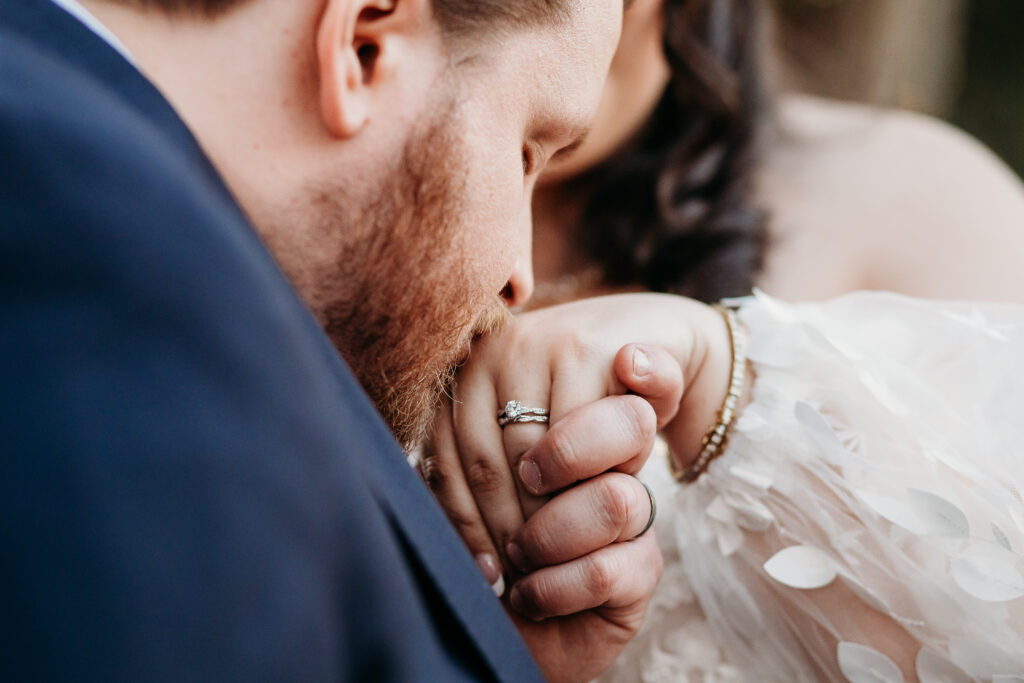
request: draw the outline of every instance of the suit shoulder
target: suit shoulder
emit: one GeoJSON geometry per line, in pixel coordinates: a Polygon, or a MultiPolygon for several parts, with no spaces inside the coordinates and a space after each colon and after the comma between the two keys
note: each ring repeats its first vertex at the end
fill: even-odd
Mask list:
{"type": "Polygon", "coordinates": [[[274,264],[215,170],[165,102],[160,102],[172,114],[154,117],[103,80],[14,39],[0,46],[0,156],[5,161],[0,181],[0,215],[4,216],[0,236],[8,252],[48,250],[50,258],[93,269],[114,269],[148,283],[157,281],[140,264],[177,269],[179,280],[211,263],[253,266],[279,281],[274,264]]]}

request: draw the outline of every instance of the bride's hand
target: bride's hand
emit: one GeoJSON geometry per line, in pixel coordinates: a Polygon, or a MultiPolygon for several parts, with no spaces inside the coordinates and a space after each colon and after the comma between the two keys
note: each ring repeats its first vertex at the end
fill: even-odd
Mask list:
{"type": "Polygon", "coordinates": [[[503,331],[479,342],[459,374],[453,405],[439,418],[434,439],[423,460],[424,475],[491,582],[502,576],[497,557],[516,568],[509,577],[527,574],[514,583],[508,597],[513,609],[533,620],[575,614],[575,618],[521,630],[547,674],[562,667],[545,659],[588,663],[592,676],[638,629],[660,570],[660,558],[650,535],[626,544],[646,525],[651,506],[643,487],[632,477],[644,463],[658,428],[664,431],[681,465],[696,457],[702,435],[715,418],[728,384],[730,355],[727,332],[720,316],[709,308],[678,297],[650,294],[609,297],[579,302],[519,316],[503,331]],[[514,398],[527,406],[550,408],[551,426],[526,423],[499,426],[495,418],[502,405],[514,398]],[[609,647],[608,637],[620,641],[618,649],[609,647]],[[593,635],[610,624],[615,632],[593,635]],[[568,643],[589,644],[575,650],[568,643]],[[564,490],[548,502],[547,495],[564,490]]]}

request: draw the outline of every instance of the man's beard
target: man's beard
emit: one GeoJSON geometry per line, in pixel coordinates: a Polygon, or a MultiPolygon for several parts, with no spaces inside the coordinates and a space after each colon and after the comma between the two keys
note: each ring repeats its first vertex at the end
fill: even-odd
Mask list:
{"type": "Polygon", "coordinates": [[[472,337],[498,328],[510,314],[497,293],[490,295],[474,289],[468,259],[474,254],[460,223],[463,212],[462,191],[466,174],[450,112],[442,112],[432,123],[413,132],[402,156],[375,197],[357,206],[336,192],[320,192],[319,206],[330,222],[326,229],[360,235],[358,240],[346,242],[331,273],[323,273],[320,282],[310,283],[318,291],[313,308],[334,345],[347,361],[402,445],[410,449],[423,439],[460,358],[467,354],[472,337]]]}

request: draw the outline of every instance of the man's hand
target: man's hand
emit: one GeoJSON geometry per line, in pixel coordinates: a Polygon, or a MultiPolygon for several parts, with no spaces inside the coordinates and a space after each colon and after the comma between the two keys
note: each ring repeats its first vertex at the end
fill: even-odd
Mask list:
{"type": "Polygon", "coordinates": [[[657,428],[675,414],[682,388],[681,372],[675,360],[664,350],[636,347],[623,348],[617,363],[626,376],[624,384],[648,396],[614,395],[572,410],[547,430],[543,425],[513,424],[495,432],[497,457],[461,458],[454,446],[451,412],[439,422],[433,444],[425,451],[421,466],[425,477],[476,558],[487,581],[499,586],[513,619],[546,677],[551,681],[591,680],[609,665],[639,629],[663,566],[652,532],[636,538],[647,526],[652,506],[645,488],[633,476],[647,459],[657,428]],[[510,461],[505,454],[506,443],[519,453],[510,461]],[[657,359],[634,361],[633,357],[644,353],[657,359]],[[643,377],[634,372],[635,365],[645,366],[643,377]],[[514,581],[506,591],[504,574],[514,581]],[[516,474],[509,462],[520,463],[516,474]]]}
{"type": "Polygon", "coordinates": [[[476,558],[486,578],[503,594],[515,622],[546,676],[552,680],[589,680],[608,667],[638,630],[662,568],[653,533],[632,539],[646,527],[652,508],[646,490],[633,476],[644,464],[657,431],[666,427],[683,437],[676,444],[695,455],[697,443],[723,396],[728,374],[727,338],[719,316],[708,308],[674,297],[639,295],[593,300],[524,315],[500,334],[481,341],[460,373],[452,405],[442,413],[421,464],[423,475],[476,558]],[[550,426],[526,423],[497,426],[497,410],[512,398],[532,407],[551,407],[550,426]],[[715,396],[683,401],[684,375],[691,387],[709,386],[710,367],[718,371],[715,396]],[[709,354],[708,339],[724,342],[721,356],[709,354]],[[678,427],[681,406],[687,421],[703,421],[698,427],[678,427]],[[631,339],[650,343],[625,344],[631,339]],[[671,352],[661,347],[674,342],[671,352]]]}

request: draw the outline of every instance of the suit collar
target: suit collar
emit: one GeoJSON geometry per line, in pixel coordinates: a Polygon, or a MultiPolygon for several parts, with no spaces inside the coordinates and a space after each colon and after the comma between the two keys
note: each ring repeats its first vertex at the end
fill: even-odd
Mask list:
{"type": "Polygon", "coordinates": [[[135,65],[135,61],[126,46],[97,18],[76,0],[51,0],[56,4],[73,16],[116,51],[127,61],[135,65]]]}
{"type": "MultiPolygon", "coordinates": [[[[438,593],[497,679],[503,681],[528,682],[544,680],[519,634],[477,569],[465,546],[424,484],[412,468],[370,401],[350,402],[346,406],[345,420],[361,424],[370,435],[376,432],[374,441],[385,446],[375,453],[366,453],[362,459],[369,488],[396,531],[405,541],[406,547],[433,583],[438,593]]],[[[335,359],[336,377],[343,395],[363,394],[363,389],[324,337],[325,348],[335,359]]]]}
{"type": "Polygon", "coordinates": [[[375,497],[389,513],[393,523],[434,581],[444,599],[500,681],[543,681],[524,643],[477,569],[464,545],[424,485],[396,448],[369,458],[370,484],[375,497]]]}
{"type": "Polygon", "coordinates": [[[3,0],[0,4],[0,28],[11,28],[31,40],[32,44],[46,53],[89,75],[156,126],[191,156],[201,158],[207,172],[219,178],[191,132],[161,92],[125,57],[76,17],[50,0],[3,0]]]}

